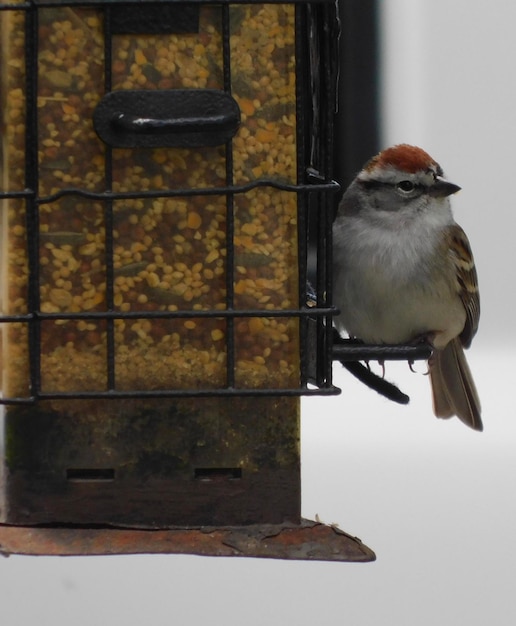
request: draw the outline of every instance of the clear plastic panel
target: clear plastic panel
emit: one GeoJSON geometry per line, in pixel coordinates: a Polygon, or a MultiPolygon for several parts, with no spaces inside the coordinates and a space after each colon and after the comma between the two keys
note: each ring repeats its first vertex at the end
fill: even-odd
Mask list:
{"type": "MultiPolygon", "coordinates": [[[[264,179],[293,184],[297,183],[295,52],[295,9],[293,5],[229,5],[229,40],[232,93],[241,110],[241,125],[230,146],[199,148],[112,149],[111,156],[93,129],[92,115],[107,89],[224,89],[223,7],[214,4],[200,7],[199,32],[175,34],[113,34],[111,85],[105,83],[104,8],[60,6],[39,8],[38,67],[38,154],[40,245],[38,253],[40,310],[44,313],[132,312],[194,312],[184,319],[117,319],[113,323],[115,381],[117,389],[212,389],[226,386],[228,333],[234,332],[235,385],[242,388],[295,387],[299,384],[299,330],[297,317],[267,317],[268,310],[294,309],[298,307],[297,194],[265,186],[244,193],[122,199],[113,201],[112,227],[105,222],[106,208],[101,199],[87,199],[72,193],[48,202],[44,197],[68,189],[100,193],[110,188],[115,192],[203,189],[245,184],[264,179]],[[236,318],[234,328],[215,313],[227,309],[228,245],[232,246],[234,257],[233,308],[257,310],[257,316],[236,318]],[[107,289],[107,267],[113,265],[114,289],[107,289]],[[233,212],[234,233],[227,233],[227,212],[233,212]],[[214,317],[195,316],[195,311],[212,312],[214,317]]],[[[106,320],[46,320],[41,327],[41,390],[61,392],[105,390],[108,381],[106,359],[110,324],[106,320]]],[[[8,130],[2,141],[1,183],[5,189],[24,189],[24,11],[0,11],[3,124],[8,130]]],[[[2,314],[27,313],[28,260],[24,201],[10,198],[2,200],[2,314]]],[[[3,331],[4,369],[13,368],[5,392],[15,396],[26,392],[28,367],[27,328],[22,324],[3,331]]]]}

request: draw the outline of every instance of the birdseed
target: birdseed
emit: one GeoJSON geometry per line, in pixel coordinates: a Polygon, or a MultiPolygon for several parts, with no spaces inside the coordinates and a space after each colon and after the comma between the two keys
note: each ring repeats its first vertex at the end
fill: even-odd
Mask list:
{"type": "MultiPolygon", "coordinates": [[[[220,388],[226,385],[228,321],[223,317],[195,317],[195,312],[251,309],[259,311],[298,308],[296,194],[262,186],[246,193],[234,195],[229,210],[226,195],[139,198],[113,201],[112,258],[108,260],[106,211],[101,201],[70,195],[39,203],[39,310],[55,314],[113,311],[118,313],[189,312],[187,317],[114,319],[113,326],[116,389],[129,390],[220,388]],[[233,302],[227,302],[228,209],[234,216],[234,263],[233,302]],[[107,286],[107,268],[111,262],[114,276],[112,292],[107,286]]],[[[107,181],[106,148],[93,130],[92,115],[103,96],[104,70],[103,12],[101,8],[51,7],[39,9],[38,94],[38,195],[44,198],[71,188],[94,192],[132,192],[225,187],[227,182],[225,146],[194,148],[112,149],[112,181],[107,181]]],[[[234,164],[230,182],[238,185],[264,178],[296,183],[296,130],[294,12],[293,5],[252,5],[230,5],[231,92],[241,109],[241,127],[232,142],[234,164]]],[[[223,89],[221,7],[201,6],[198,34],[113,35],[112,90],[196,88],[223,89]]],[[[102,391],[106,389],[109,323],[104,319],[56,319],[41,321],[41,387],[44,392],[102,391]]],[[[258,315],[234,318],[235,385],[242,388],[295,387],[299,384],[298,319],[258,315]]],[[[1,192],[23,190],[25,186],[25,112],[24,11],[0,11],[1,192]]],[[[29,270],[27,219],[24,199],[0,200],[2,239],[0,253],[2,272],[1,312],[5,315],[27,314],[29,270]]],[[[27,322],[2,323],[2,387],[4,396],[27,396],[29,361],[27,322]]]]}

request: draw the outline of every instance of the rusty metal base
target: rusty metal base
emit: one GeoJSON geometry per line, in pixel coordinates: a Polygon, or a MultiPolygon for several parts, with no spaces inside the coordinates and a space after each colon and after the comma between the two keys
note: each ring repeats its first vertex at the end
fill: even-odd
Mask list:
{"type": "Polygon", "coordinates": [[[190,554],[206,556],[231,556],[285,559],[355,562],[368,562],[376,560],[375,553],[357,539],[335,527],[303,519],[300,524],[268,525],[255,525],[235,527],[222,527],[180,528],[153,530],[130,529],[106,527],[66,527],[16,526],[0,524],[0,554],[7,556],[15,554],[49,556],[105,555],[126,554],[190,554]]]}

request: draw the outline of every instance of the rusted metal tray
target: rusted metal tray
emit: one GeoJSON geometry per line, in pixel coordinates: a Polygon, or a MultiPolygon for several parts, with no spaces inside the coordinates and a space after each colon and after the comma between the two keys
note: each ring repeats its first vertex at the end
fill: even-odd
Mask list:
{"type": "Polygon", "coordinates": [[[230,556],[272,558],[278,559],[356,562],[368,562],[376,560],[375,553],[358,539],[344,532],[335,526],[303,519],[300,524],[272,525],[257,525],[234,527],[177,528],[154,530],[131,529],[104,527],[57,527],[0,525],[0,554],[7,556],[13,555],[66,556],[132,554],[189,554],[205,556],[230,556]]]}

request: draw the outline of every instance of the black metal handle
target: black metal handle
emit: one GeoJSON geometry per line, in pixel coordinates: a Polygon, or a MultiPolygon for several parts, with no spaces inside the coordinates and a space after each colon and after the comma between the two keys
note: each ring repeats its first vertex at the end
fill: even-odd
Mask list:
{"type": "Polygon", "coordinates": [[[141,90],[114,91],[105,95],[95,109],[93,119],[95,129],[100,138],[111,147],[135,148],[144,147],[197,147],[222,145],[231,139],[237,132],[240,124],[240,110],[238,105],[230,94],[221,90],[207,89],[141,90]]]}
{"type": "Polygon", "coordinates": [[[209,115],[203,117],[199,116],[169,118],[165,119],[141,117],[120,112],[116,112],[113,116],[111,125],[121,131],[132,133],[152,134],[185,133],[214,132],[231,130],[234,124],[234,120],[233,116],[229,114],[209,115]]]}

